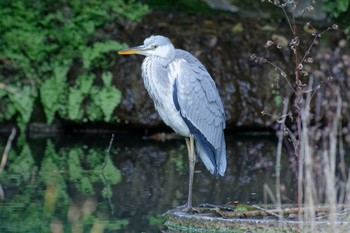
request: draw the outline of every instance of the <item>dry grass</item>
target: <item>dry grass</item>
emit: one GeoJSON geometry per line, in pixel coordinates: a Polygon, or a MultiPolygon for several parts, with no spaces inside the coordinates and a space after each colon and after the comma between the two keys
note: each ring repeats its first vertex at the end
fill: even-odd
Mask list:
{"type": "MultiPolygon", "coordinates": [[[[276,118],[279,125],[277,134],[278,140],[276,155],[276,192],[274,196],[268,186],[264,191],[276,205],[278,210],[282,209],[281,196],[280,169],[283,140],[288,141],[294,150],[294,155],[297,160],[298,194],[297,200],[299,209],[298,218],[307,224],[300,226],[307,232],[314,232],[317,228],[317,224],[319,220],[327,221],[329,226],[328,232],[338,232],[338,223],[350,221],[350,171],[346,162],[342,131],[342,113],[344,106],[340,93],[340,86],[335,82],[324,82],[320,77],[319,72],[305,71],[304,66],[307,60],[313,60],[310,53],[323,33],[338,29],[337,25],[333,25],[320,33],[308,23],[306,25],[314,30],[312,41],[304,53],[300,52],[299,38],[297,32],[294,16],[289,16],[286,12],[286,7],[295,8],[296,1],[268,1],[283,10],[292,33],[293,37],[289,39],[292,60],[291,64],[295,73],[290,76],[285,70],[263,57],[251,56],[254,61],[263,61],[267,64],[272,65],[275,70],[281,74],[281,79],[286,80],[292,90],[292,96],[284,97],[283,108],[281,116],[276,118]],[[320,205],[327,207],[326,215],[320,216],[316,210],[320,205]],[[287,118],[291,118],[290,122],[286,122],[287,118]]],[[[279,46],[271,41],[267,41],[269,46],[279,46]]]]}

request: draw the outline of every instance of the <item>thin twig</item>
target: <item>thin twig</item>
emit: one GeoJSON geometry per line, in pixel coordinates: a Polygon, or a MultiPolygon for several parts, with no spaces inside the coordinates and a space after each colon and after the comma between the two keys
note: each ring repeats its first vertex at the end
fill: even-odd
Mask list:
{"type": "Polygon", "coordinates": [[[268,194],[270,198],[273,203],[276,203],[276,198],[275,198],[273,193],[270,187],[266,184],[263,185],[264,193],[264,202],[267,203],[267,199],[266,194],[268,194]]]}
{"type": "Polygon", "coordinates": [[[278,214],[275,213],[270,211],[270,210],[262,208],[256,205],[253,205],[251,206],[257,209],[261,210],[269,214],[270,215],[276,216],[276,217],[280,219],[284,217],[280,214],[282,214],[281,208],[280,208],[276,210],[280,212],[277,212],[278,214]]]}
{"type": "MultiPolygon", "coordinates": [[[[290,3],[285,2],[287,3],[281,4],[277,4],[272,2],[270,2],[274,5],[280,8],[280,10],[281,8],[287,20],[289,26],[291,30],[291,31],[293,34],[293,35],[297,34],[295,33],[295,29],[292,25],[292,23],[291,23],[287,13],[285,10],[285,7],[290,3]]],[[[295,25],[295,21],[294,12],[293,10],[293,25],[295,25]]]]}
{"type": "Polygon", "coordinates": [[[112,134],[111,139],[109,145],[107,149],[107,154],[109,154],[114,140],[114,134],[112,134]]]}
{"type": "MultiPolygon", "coordinates": [[[[314,196],[315,182],[313,178],[313,169],[312,171],[314,161],[313,158],[313,148],[310,144],[310,131],[309,127],[311,118],[309,108],[310,110],[309,103],[311,102],[312,92],[308,92],[306,96],[306,101],[303,105],[301,109],[301,119],[303,127],[302,128],[300,142],[301,140],[301,149],[302,161],[304,161],[304,165],[302,167],[305,174],[303,175],[304,181],[304,194],[305,192],[304,201],[304,205],[310,207],[304,213],[304,219],[310,221],[310,228],[312,232],[315,230],[315,203],[314,196]]],[[[313,80],[312,76],[309,80],[308,88],[311,89],[313,85],[313,80]]]]}
{"type": "Polygon", "coordinates": [[[4,200],[4,191],[0,183],[0,201],[4,200]]]}
{"type": "Polygon", "coordinates": [[[296,92],[292,85],[288,79],[285,74],[286,74],[280,67],[275,64],[271,62],[265,58],[264,61],[271,65],[276,69],[280,71],[280,74],[283,74],[282,77],[285,78],[285,79],[295,94],[296,92]]]}
{"type": "MultiPolygon", "coordinates": [[[[114,134],[112,134],[111,137],[106,153],[105,161],[101,169],[102,172],[104,170],[107,165],[107,164],[111,162],[110,156],[110,152],[112,147],[112,145],[114,141],[114,134]]],[[[114,205],[111,199],[111,196],[108,195],[108,202],[111,209],[111,212],[113,215],[115,210],[114,205]]],[[[104,174],[103,172],[101,174],[102,178],[104,182],[105,188],[109,188],[107,189],[110,190],[110,185],[108,184],[106,184],[106,179],[104,174]]]]}
{"type": "Polygon", "coordinates": [[[0,167],[0,174],[1,174],[6,164],[8,156],[8,154],[11,148],[12,142],[15,137],[16,133],[16,129],[14,128],[13,128],[9,137],[5,148],[3,153],[1,162],[0,167]]]}
{"type": "MultiPolygon", "coordinates": [[[[332,27],[328,27],[328,28],[319,33],[317,31],[313,33],[314,38],[308,49],[305,53],[303,58],[301,60],[299,64],[302,64],[306,58],[310,53],[311,48],[313,47],[317,40],[317,38],[320,38],[323,33],[327,32],[332,29],[332,27]]],[[[309,24],[309,25],[312,29],[317,30],[311,26],[311,24],[309,24]]]]}
{"type": "MultiPolygon", "coordinates": [[[[217,210],[215,210],[215,213],[219,213],[223,217],[230,218],[234,218],[241,217],[239,218],[254,217],[268,216],[270,215],[279,217],[279,215],[288,215],[301,213],[305,213],[309,209],[308,207],[292,208],[284,208],[280,210],[274,209],[264,209],[254,205],[253,207],[254,207],[260,210],[237,211],[217,210]]],[[[330,207],[328,206],[316,206],[314,209],[316,214],[317,213],[329,213],[330,211],[330,207]]],[[[339,205],[338,208],[345,208],[341,205],[339,205]]]]}
{"type": "MultiPolygon", "coordinates": [[[[298,168],[298,191],[297,189],[298,195],[298,207],[302,206],[301,205],[302,195],[302,185],[303,173],[303,169],[300,151],[301,145],[300,138],[301,140],[301,116],[300,105],[301,104],[295,103],[299,105],[295,106],[300,110],[298,110],[297,123],[297,133],[298,137],[297,144],[297,148],[298,168]]],[[[297,99],[302,98],[301,95],[302,95],[299,78],[298,65],[298,51],[296,47],[294,55],[295,59],[295,75],[297,87],[296,96],[297,99]]],[[[301,213],[299,213],[299,219],[301,219],[301,213]]]]}
{"type": "Polygon", "coordinates": [[[112,134],[111,137],[108,147],[106,153],[107,151],[104,163],[101,168],[102,171],[106,166],[108,162],[108,161],[110,158],[110,152],[112,145],[114,141],[114,134],[112,134]]]}
{"type": "Polygon", "coordinates": [[[291,30],[291,31],[293,34],[293,35],[297,34],[295,32],[295,27],[294,29],[287,14],[284,8],[285,7],[281,7],[281,9],[282,9],[285,16],[287,20],[289,26],[291,30]]]}
{"type": "MultiPolygon", "coordinates": [[[[281,162],[282,147],[284,131],[285,127],[285,118],[286,120],[285,116],[282,120],[282,121],[280,124],[280,128],[278,134],[278,142],[276,156],[276,196],[277,204],[276,202],[277,208],[277,209],[281,209],[281,188],[280,184],[281,180],[280,181],[281,162]]],[[[289,102],[288,99],[285,99],[284,104],[283,111],[283,115],[285,115],[287,114],[289,102]]],[[[281,215],[280,218],[282,217],[281,215]]]]}
{"type": "Polygon", "coordinates": [[[316,41],[318,37],[317,35],[315,36],[314,37],[314,38],[308,49],[305,53],[303,58],[301,60],[299,64],[302,64],[306,58],[310,53],[311,48],[312,48],[316,41]]]}

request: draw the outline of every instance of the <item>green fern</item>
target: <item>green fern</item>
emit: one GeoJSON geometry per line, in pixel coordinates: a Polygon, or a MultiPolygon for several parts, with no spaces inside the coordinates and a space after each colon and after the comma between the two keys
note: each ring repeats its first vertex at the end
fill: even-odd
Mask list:
{"type": "Polygon", "coordinates": [[[112,86],[112,79],[111,74],[107,72],[102,75],[103,86],[98,81],[99,76],[97,71],[107,70],[113,60],[109,54],[127,46],[111,39],[104,31],[104,27],[117,22],[122,18],[134,21],[140,20],[142,15],[146,14],[149,10],[147,6],[137,1],[123,0],[118,1],[108,0],[102,4],[97,0],[88,0],[83,2],[79,0],[65,1],[61,0],[55,1],[44,0],[42,1],[0,1],[0,52],[2,60],[8,61],[5,66],[0,66],[1,77],[9,88],[16,90],[10,92],[0,89],[0,122],[15,119],[23,132],[30,121],[33,109],[41,107],[45,115],[47,124],[52,124],[58,115],[64,119],[76,121],[111,121],[113,112],[116,107],[120,102],[121,94],[117,88],[112,86]],[[41,105],[34,105],[40,101],[41,105]],[[8,70],[12,70],[10,76],[8,70]]]}
{"type": "Polygon", "coordinates": [[[108,122],[111,120],[113,111],[118,105],[120,103],[122,94],[121,93],[118,89],[111,85],[112,78],[112,74],[109,72],[105,72],[102,74],[102,78],[105,86],[98,88],[93,89],[91,97],[94,103],[102,110],[104,118],[104,121],[108,122]]]}
{"type": "Polygon", "coordinates": [[[15,94],[12,94],[8,95],[9,99],[18,113],[17,117],[16,119],[19,127],[22,131],[24,130],[26,125],[29,121],[33,110],[34,101],[36,96],[35,97],[35,93],[36,92],[32,93],[32,88],[29,86],[25,86],[20,90],[18,89],[15,94]]]}
{"type": "Polygon", "coordinates": [[[103,43],[99,42],[93,43],[95,44],[91,47],[85,48],[82,52],[83,67],[87,69],[88,68],[99,58],[105,53],[113,51],[117,51],[121,49],[126,47],[126,44],[122,44],[115,41],[110,40],[103,43]]]}
{"type": "Polygon", "coordinates": [[[55,118],[55,114],[60,110],[61,104],[60,97],[66,93],[67,87],[67,83],[66,83],[69,66],[55,66],[54,71],[52,77],[44,81],[40,88],[40,98],[46,116],[47,124],[51,124],[55,118]]]}

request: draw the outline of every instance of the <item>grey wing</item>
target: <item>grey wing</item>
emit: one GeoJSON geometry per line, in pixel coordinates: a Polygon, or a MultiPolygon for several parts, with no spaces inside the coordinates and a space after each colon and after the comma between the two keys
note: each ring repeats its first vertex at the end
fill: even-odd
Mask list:
{"type": "Polygon", "coordinates": [[[174,89],[174,101],[184,120],[197,142],[196,146],[200,156],[209,171],[223,175],[226,168],[226,161],[225,142],[223,130],[225,127],[225,119],[224,108],[214,82],[202,64],[190,54],[184,54],[183,58],[179,58],[174,61],[170,73],[175,80],[174,89]]]}

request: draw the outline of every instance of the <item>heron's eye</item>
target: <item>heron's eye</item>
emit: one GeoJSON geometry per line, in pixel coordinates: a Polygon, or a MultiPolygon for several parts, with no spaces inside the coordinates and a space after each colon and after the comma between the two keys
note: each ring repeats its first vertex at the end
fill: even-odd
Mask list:
{"type": "Polygon", "coordinates": [[[157,44],[153,44],[151,47],[153,49],[155,49],[159,46],[157,44]]]}

